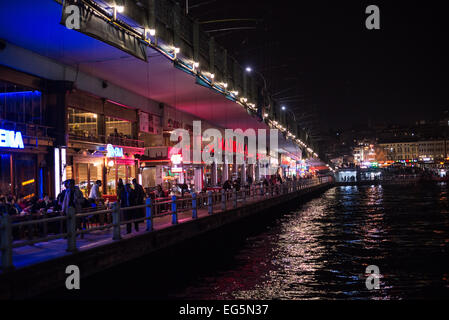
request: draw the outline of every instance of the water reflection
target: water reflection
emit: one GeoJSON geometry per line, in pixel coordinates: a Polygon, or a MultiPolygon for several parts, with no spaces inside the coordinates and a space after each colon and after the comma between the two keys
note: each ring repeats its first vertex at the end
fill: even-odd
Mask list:
{"type": "Polygon", "coordinates": [[[339,187],[329,190],[321,197],[310,201],[298,209],[283,216],[267,231],[247,239],[243,248],[236,252],[234,268],[223,270],[218,274],[198,279],[195,284],[177,293],[176,297],[207,299],[389,299],[449,297],[448,277],[449,221],[446,185],[420,187],[387,187],[377,186],[355,187],[339,187]],[[368,265],[378,265],[381,272],[381,290],[368,291],[365,286],[365,270],[368,265]]]}

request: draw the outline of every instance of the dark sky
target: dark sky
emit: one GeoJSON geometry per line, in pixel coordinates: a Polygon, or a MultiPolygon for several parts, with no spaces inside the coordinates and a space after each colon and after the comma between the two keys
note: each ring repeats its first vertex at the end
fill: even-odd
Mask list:
{"type": "Polygon", "coordinates": [[[297,113],[316,111],[322,129],[349,127],[353,125],[367,125],[368,121],[379,122],[401,123],[426,118],[435,118],[444,110],[449,109],[448,53],[448,21],[449,11],[442,1],[405,1],[401,0],[377,1],[312,1],[196,0],[190,0],[190,6],[210,2],[190,9],[190,14],[202,21],[229,18],[255,18],[261,21],[223,23],[204,25],[204,29],[211,30],[242,27],[256,28],[247,30],[213,32],[217,41],[227,47],[242,64],[249,64],[261,71],[267,79],[272,92],[290,88],[284,95],[293,99],[285,103],[291,109],[297,108],[297,113]],[[365,26],[365,9],[370,3],[380,7],[381,30],[367,30],[365,26]]]}

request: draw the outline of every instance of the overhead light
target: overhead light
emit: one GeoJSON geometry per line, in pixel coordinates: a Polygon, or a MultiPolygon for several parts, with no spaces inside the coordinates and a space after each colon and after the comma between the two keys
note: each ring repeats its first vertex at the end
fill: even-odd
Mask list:
{"type": "Polygon", "coordinates": [[[250,67],[246,67],[246,71],[248,72],[252,72],[252,68],[250,67]]]}
{"type": "Polygon", "coordinates": [[[227,88],[229,86],[227,85],[229,84],[225,83],[223,84],[224,88],[227,88]]]}
{"type": "Polygon", "coordinates": [[[215,75],[214,74],[210,74],[210,78],[213,79],[215,78],[215,75]]]}
{"type": "Polygon", "coordinates": [[[194,68],[198,68],[199,66],[199,62],[194,62],[194,65],[193,63],[194,68]]]}
{"type": "Polygon", "coordinates": [[[156,32],[156,30],[154,29],[150,29],[148,30],[150,35],[153,36],[155,36],[156,32]]]}
{"type": "Polygon", "coordinates": [[[264,117],[268,117],[268,114],[266,113],[265,112],[264,117]]]}
{"type": "Polygon", "coordinates": [[[237,91],[233,91],[233,94],[236,96],[240,95],[239,94],[239,92],[237,91]]]}
{"type": "Polygon", "coordinates": [[[115,10],[119,13],[123,13],[124,11],[124,6],[114,6],[115,10]]]}
{"type": "Polygon", "coordinates": [[[286,107],[285,106],[280,107],[283,108],[281,109],[285,111],[286,109],[286,107]]]}
{"type": "Polygon", "coordinates": [[[174,53],[177,54],[180,52],[180,48],[176,47],[174,49],[174,53]]]}

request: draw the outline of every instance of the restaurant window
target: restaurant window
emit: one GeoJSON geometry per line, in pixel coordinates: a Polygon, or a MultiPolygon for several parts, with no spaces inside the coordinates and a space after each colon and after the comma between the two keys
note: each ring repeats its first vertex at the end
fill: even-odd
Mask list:
{"type": "Polygon", "coordinates": [[[0,82],[0,118],[14,122],[22,123],[43,124],[42,95],[40,91],[30,89],[30,88],[19,86],[6,82],[0,82]]]}
{"type": "Polygon", "coordinates": [[[117,182],[121,178],[124,184],[131,183],[133,178],[137,178],[136,175],[136,170],[135,165],[120,164],[114,163],[110,163],[114,166],[108,166],[106,178],[107,180],[107,188],[106,186],[107,195],[116,195],[117,182]]]}
{"type": "Polygon", "coordinates": [[[32,196],[36,195],[37,178],[36,177],[36,155],[20,154],[13,155],[14,178],[15,194],[21,197],[31,198],[32,196]]]}
{"type": "Polygon", "coordinates": [[[128,139],[133,139],[132,132],[132,123],[129,121],[119,119],[110,117],[105,117],[106,131],[107,142],[116,145],[126,145],[125,141],[128,139]]]}
{"type": "Polygon", "coordinates": [[[69,134],[76,137],[80,138],[89,139],[89,140],[98,138],[98,114],[92,113],[77,109],[69,107],[68,110],[68,120],[69,134]]]}
{"type": "Polygon", "coordinates": [[[78,170],[77,175],[76,183],[79,187],[85,197],[89,196],[88,195],[88,184],[89,180],[88,175],[88,164],[86,163],[80,163],[76,165],[78,170]]]}
{"type": "Polygon", "coordinates": [[[109,166],[107,169],[107,174],[106,179],[107,183],[106,192],[108,195],[115,195],[116,193],[116,167],[115,165],[113,166],[109,166]]]}
{"type": "Polygon", "coordinates": [[[0,173],[1,171],[0,178],[0,195],[6,195],[11,193],[11,184],[10,159],[11,155],[9,154],[0,153],[0,173]]]}
{"type": "MultiPolygon", "coordinates": [[[[101,163],[95,162],[97,163],[78,163],[74,165],[77,171],[75,182],[79,187],[83,194],[86,198],[89,196],[91,188],[95,183],[98,180],[102,181],[102,167],[101,163]]],[[[72,169],[66,171],[67,179],[72,178],[72,169]]]]}

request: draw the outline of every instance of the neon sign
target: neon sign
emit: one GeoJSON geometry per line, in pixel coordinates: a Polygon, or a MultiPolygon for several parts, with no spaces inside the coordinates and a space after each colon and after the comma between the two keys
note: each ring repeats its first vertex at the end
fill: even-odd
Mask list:
{"type": "Polygon", "coordinates": [[[178,165],[181,164],[183,159],[182,160],[182,155],[180,154],[173,154],[171,157],[171,161],[174,165],[178,165]]]}
{"type": "Polygon", "coordinates": [[[117,147],[114,148],[111,144],[108,144],[107,147],[107,157],[110,158],[119,157],[123,157],[123,148],[117,147]]]}
{"type": "Polygon", "coordinates": [[[0,129],[0,147],[24,149],[24,146],[21,132],[17,132],[8,130],[0,129]]]}

